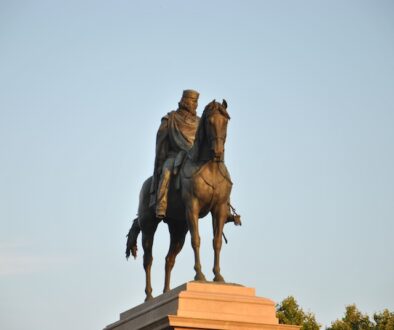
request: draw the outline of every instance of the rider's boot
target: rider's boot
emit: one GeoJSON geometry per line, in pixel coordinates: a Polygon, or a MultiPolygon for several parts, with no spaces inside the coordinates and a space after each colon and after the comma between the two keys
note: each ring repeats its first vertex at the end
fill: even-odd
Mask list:
{"type": "Polygon", "coordinates": [[[226,223],[233,222],[237,226],[242,225],[241,218],[242,217],[238,214],[232,214],[230,213],[227,218],[226,221],[226,223]]]}
{"type": "Polygon", "coordinates": [[[168,200],[168,193],[171,174],[171,171],[167,169],[163,168],[163,172],[161,178],[158,188],[157,194],[156,211],[156,217],[159,219],[163,219],[167,216],[166,215],[168,200]]]}
{"type": "Polygon", "coordinates": [[[228,216],[226,220],[226,223],[230,222],[234,222],[235,225],[238,226],[242,225],[241,218],[241,217],[236,211],[234,207],[228,201],[228,216]]]}

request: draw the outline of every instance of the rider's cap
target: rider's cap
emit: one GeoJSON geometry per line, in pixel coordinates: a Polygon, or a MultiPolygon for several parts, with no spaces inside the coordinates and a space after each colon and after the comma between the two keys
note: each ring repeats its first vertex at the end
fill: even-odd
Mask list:
{"type": "Polygon", "coordinates": [[[182,96],[182,98],[188,98],[195,99],[197,100],[199,96],[199,93],[198,92],[194,90],[188,89],[189,90],[184,90],[182,96]]]}

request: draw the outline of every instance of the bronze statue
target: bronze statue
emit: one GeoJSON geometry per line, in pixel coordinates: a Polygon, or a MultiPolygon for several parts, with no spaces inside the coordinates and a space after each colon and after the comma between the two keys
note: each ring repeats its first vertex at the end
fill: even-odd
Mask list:
{"type": "MultiPolygon", "coordinates": [[[[232,184],[230,176],[224,163],[224,147],[226,139],[227,124],[230,117],[227,111],[227,104],[225,100],[220,104],[213,99],[205,108],[198,125],[193,146],[190,150],[181,149],[182,157],[175,156],[175,160],[171,161],[172,177],[169,184],[167,209],[164,219],[168,226],[170,234],[170,247],[166,257],[164,293],[170,290],[170,276],[177,255],[183,247],[187,230],[191,231],[191,240],[195,257],[194,268],[196,273],[194,279],[196,280],[205,281],[205,277],[201,270],[200,257],[199,253],[200,241],[198,226],[198,220],[211,212],[212,217],[214,236],[213,244],[214,248],[214,281],[223,282],[224,280],[220,272],[220,254],[224,223],[232,221],[236,224],[241,224],[239,216],[230,212],[230,195],[232,184]]],[[[143,262],[146,275],[146,300],[152,298],[152,293],[150,272],[152,263],[152,248],[154,235],[160,220],[151,204],[151,193],[155,178],[150,176],[144,183],[141,189],[139,200],[138,217],[134,220],[128,235],[126,251],[126,257],[137,255],[137,237],[142,230],[142,243],[144,251],[143,262]]],[[[171,122],[167,118],[167,123],[171,122]]]]}

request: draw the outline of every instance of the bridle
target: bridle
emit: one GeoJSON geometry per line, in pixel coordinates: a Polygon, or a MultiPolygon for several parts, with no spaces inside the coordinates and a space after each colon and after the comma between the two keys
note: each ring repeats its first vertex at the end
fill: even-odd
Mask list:
{"type": "MultiPolygon", "coordinates": [[[[209,129],[210,133],[207,137],[208,137],[208,141],[212,149],[212,147],[214,143],[216,144],[220,142],[218,141],[223,141],[223,145],[225,143],[226,139],[226,135],[216,135],[215,132],[216,134],[215,130],[210,130],[209,129]],[[211,134],[213,135],[215,136],[211,136],[211,134]]],[[[216,113],[224,117],[228,120],[229,118],[228,114],[223,112],[222,110],[216,107],[211,110],[211,111],[207,116],[205,120],[208,121],[208,119],[216,113]]]]}

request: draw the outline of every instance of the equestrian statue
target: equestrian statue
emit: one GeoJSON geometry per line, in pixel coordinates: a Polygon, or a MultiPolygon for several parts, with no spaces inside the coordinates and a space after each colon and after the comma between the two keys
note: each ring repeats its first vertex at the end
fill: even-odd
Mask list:
{"type": "Polygon", "coordinates": [[[200,119],[196,113],[199,94],[193,90],[184,90],[178,109],[169,113],[163,117],[157,134],[155,163],[153,176],[149,177],[143,184],[140,192],[137,218],[133,222],[127,237],[126,252],[127,259],[132,254],[136,259],[137,253],[137,237],[142,231],[143,263],[146,275],[145,300],[152,299],[151,274],[153,240],[158,225],[162,220],[168,225],[170,236],[170,244],[165,264],[165,280],[163,293],[169,291],[171,271],[175,263],[175,258],[182,249],[188,230],[191,234],[191,244],[194,251],[194,264],[195,274],[194,281],[207,281],[201,269],[200,256],[200,238],[198,226],[198,220],[211,212],[214,236],[213,243],[214,253],[213,282],[225,282],[220,270],[220,253],[222,244],[223,230],[225,223],[232,222],[237,225],[241,224],[240,217],[230,203],[230,197],[232,182],[224,161],[224,155],[227,127],[230,117],[227,110],[227,103],[224,99],[222,104],[214,100],[206,106],[200,119]]]}

